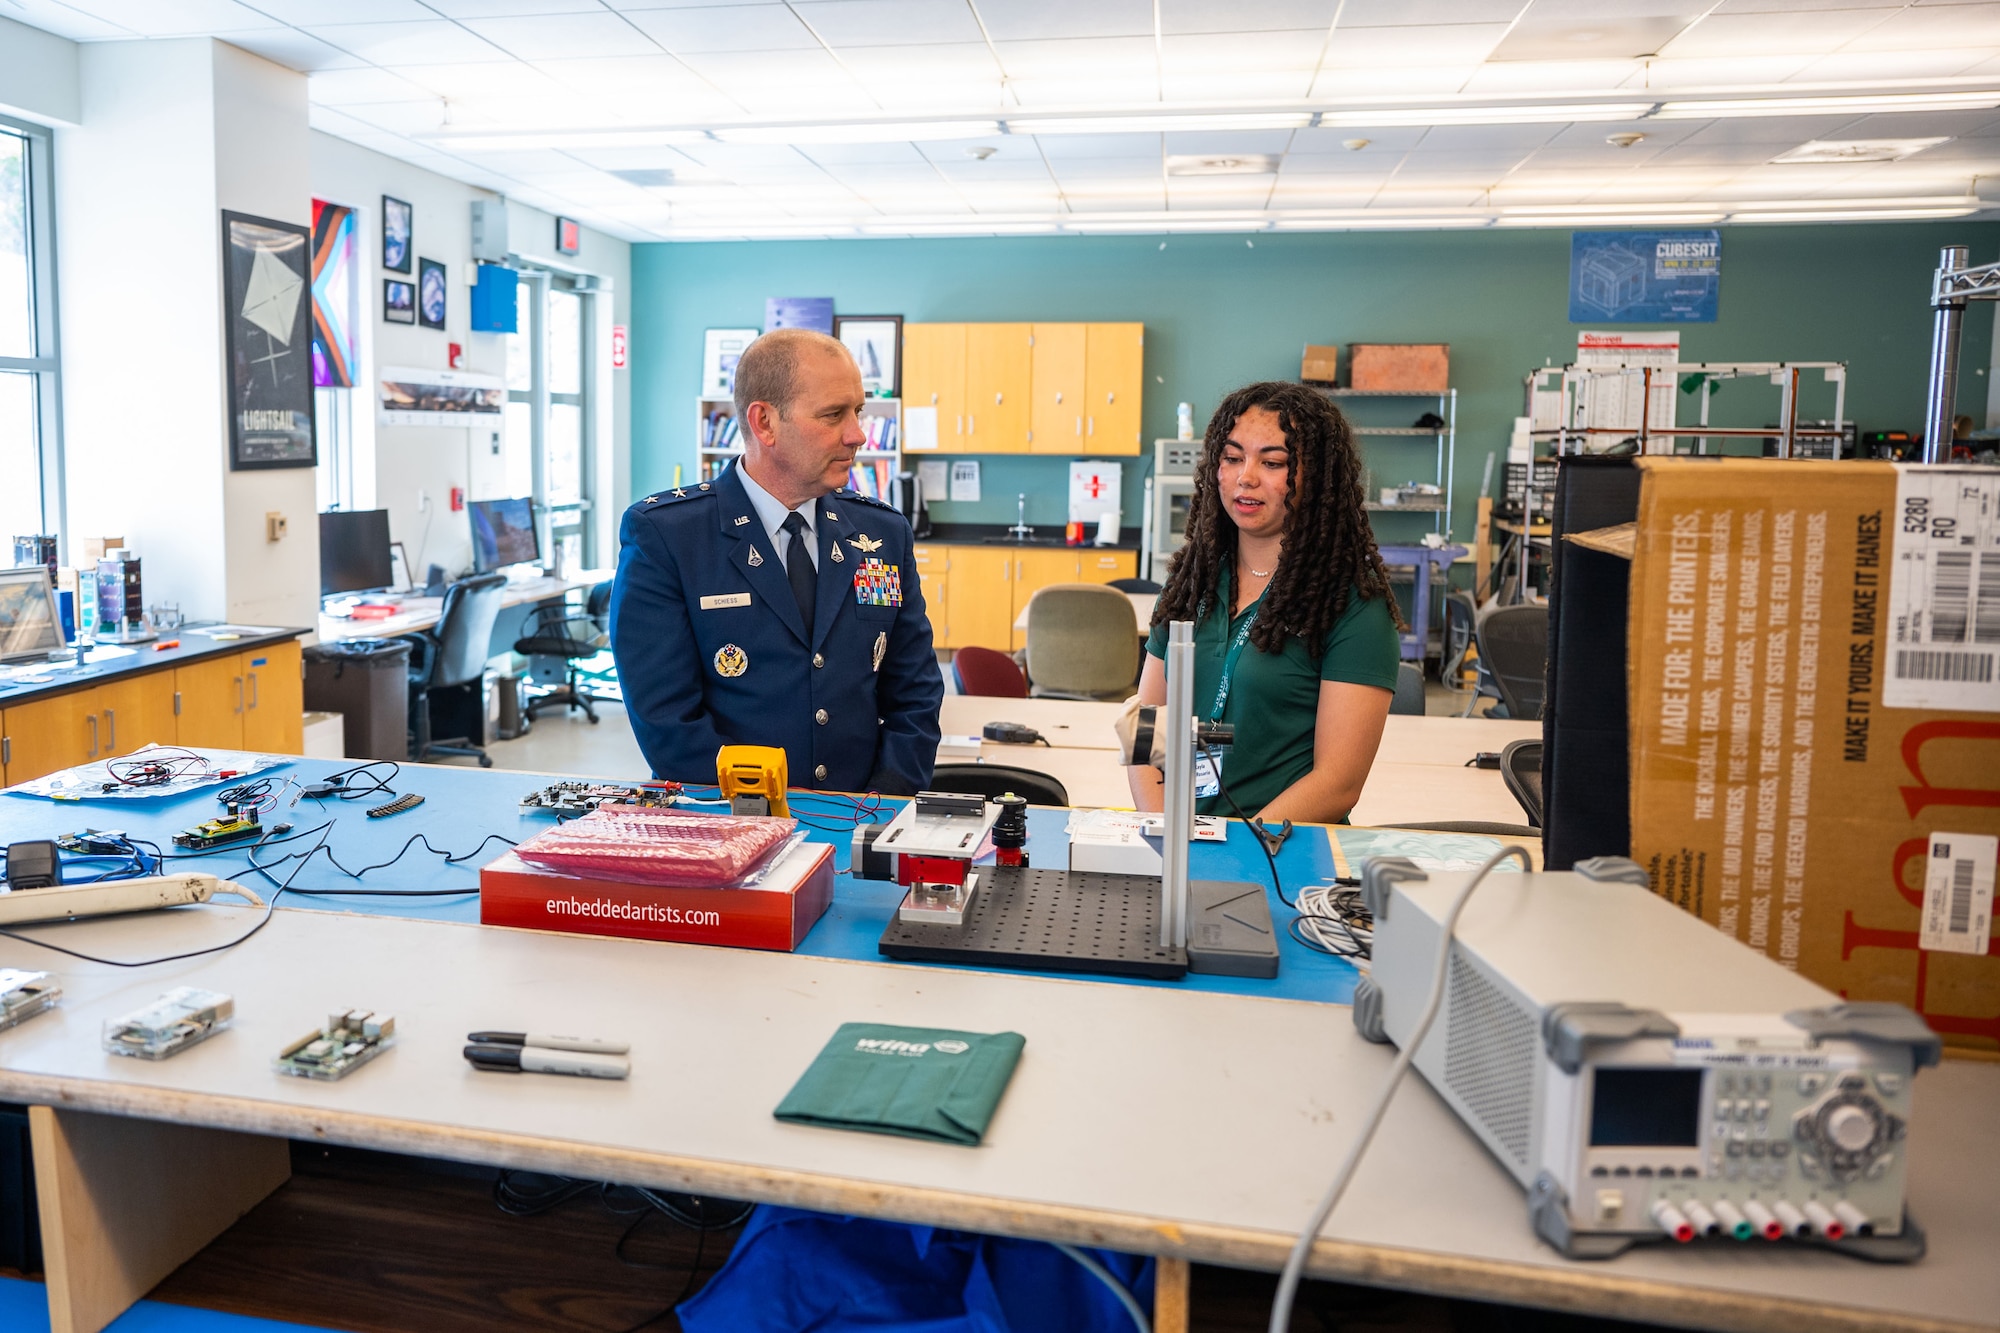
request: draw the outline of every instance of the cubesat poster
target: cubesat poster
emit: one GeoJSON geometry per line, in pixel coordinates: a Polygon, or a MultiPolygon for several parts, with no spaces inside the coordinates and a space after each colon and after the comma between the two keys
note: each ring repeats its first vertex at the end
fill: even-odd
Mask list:
{"type": "Polygon", "coordinates": [[[1673,231],[1579,231],[1572,234],[1569,318],[1571,322],[1688,323],[1716,321],[1718,312],[1721,252],[1718,229],[1673,231]]]}

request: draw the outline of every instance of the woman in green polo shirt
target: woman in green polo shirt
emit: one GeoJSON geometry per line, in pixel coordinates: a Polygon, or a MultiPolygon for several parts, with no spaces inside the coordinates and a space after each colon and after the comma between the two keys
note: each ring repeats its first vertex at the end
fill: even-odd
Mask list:
{"type": "MultiPolygon", "coordinates": [[[[1362,469],[1349,422],[1323,395],[1297,384],[1267,381],[1237,390],[1221,403],[1209,425],[1181,549],[1156,606],[1139,688],[1140,702],[1160,705],[1166,698],[1164,659],[1169,621],[1194,621],[1194,697],[1198,717],[1234,724],[1234,744],[1222,759],[1221,791],[1197,777],[1197,812],[1231,813],[1230,803],[1267,821],[1343,821],[1358,799],[1375,756],[1398,678],[1402,621],[1364,509],[1362,469]]],[[[1135,802],[1142,809],[1162,809],[1161,774],[1148,766],[1129,769],[1135,802]]]]}

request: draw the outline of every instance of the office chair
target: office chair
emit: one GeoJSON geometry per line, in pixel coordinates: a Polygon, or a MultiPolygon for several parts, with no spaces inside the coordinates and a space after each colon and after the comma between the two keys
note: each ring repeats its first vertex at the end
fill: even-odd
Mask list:
{"type": "Polygon", "coordinates": [[[1501,753],[1501,773],[1508,788],[1523,808],[1530,826],[1540,830],[1543,826],[1542,757],[1543,742],[1536,740],[1518,740],[1507,745],[1501,753]]]}
{"type": "Polygon", "coordinates": [[[1415,665],[1406,662],[1399,664],[1398,679],[1389,713],[1396,715],[1424,715],[1426,711],[1426,690],[1423,672],[1415,665]]]}
{"type": "Polygon", "coordinates": [[[503,574],[492,573],[459,580],[446,589],[437,626],[420,634],[405,636],[400,640],[412,644],[409,687],[413,736],[410,758],[421,763],[434,753],[477,758],[480,767],[491,767],[492,760],[472,738],[484,734],[483,676],[494,626],[508,582],[503,574]],[[441,742],[433,737],[432,693],[453,690],[464,696],[468,685],[470,698],[454,699],[466,733],[441,742]]]}
{"type": "Polygon", "coordinates": [[[1122,592],[1103,584],[1055,584],[1035,592],[1027,609],[1026,670],[1035,697],[1120,700],[1130,696],[1139,671],[1137,618],[1129,600],[1122,592]]]}
{"type": "MultiPolygon", "coordinates": [[[[584,690],[578,662],[596,655],[609,645],[608,635],[597,617],[589,615],[587,602],[584,614],[576,614],[566,602],[538,606],[528,634],[514,643],[513,651],[526,657],[559,657],[565,662],[564,684],[530,701],[524,711],[531,722],[543,710],[560,706],[572,711],[581,708],[593,725],[600,721],[593,705],[604,697],[584,690]]],[[[594,588],[590,600],[597,597],[594,588]]]]}
{"type": "MultiPolygon", "coordinates": [[[[1488,608],[1479,618],[1476,629],[1483,692],[1488,681],[1500,699],[1506,717],[1533,721],[1541,716],[1544,697],[1548,651],[1548,610],[1546,605],[1523,604],[1488,608]]],[[[1496,708],[1489,716],[1503,716],[1496,708]]]]}
{"type": "Polygon", "coordinates": [[[1021,699],[1029,697],[1028,683],[1022,669],[1009,654],[982,647],[969,646],[955,650],[952,660],[952,667],[958,691],[962,695],[1021,699]]]}
{"type": "Polygon", "coordinates": [[[1104,585],[1124,593],[1135,594],[1159,594],[1162,590],[1162,585],[1151,580],[1140,578],[1121,578],[1110,581],[1104,585]]]}
{"type": "Polygon", "coordinates": [[[1475,627],[1478,616],[1477,607],[1469,593],[1452,591],[1444,595],[1444,636],[1440,680],[1453,693],[1467,693],[1469,687],[1476,701],[1476,686],[1468,687],[1463,684],[1463,676],[1470,658],[1476,661],[1474,654],[1475,627]]]}
{"type": "Polygon", "coordinates": [[[990,800],[1009,792],[1019,795],[1034,805],[1065,807],[1069,806],[1069,796],[1063,784],[1053,776],[1029,769],[1005,765],[961,763],[937,765],[926,790],[978,795],[990,800]]]}

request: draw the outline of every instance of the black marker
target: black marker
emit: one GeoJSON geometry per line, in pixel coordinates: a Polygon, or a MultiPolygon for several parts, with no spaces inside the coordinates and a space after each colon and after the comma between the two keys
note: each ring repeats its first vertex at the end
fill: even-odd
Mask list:
{"type": "Polygon", "coordinates": [[[499,1072],[529,1072],[606,1079],[625,1079],[629,1073],[629,1062],[624,1056],[555,1050],[538,1047],[495,1044],[470,1044],[464,1047],[464,1057],[478,1069],[499,1072]]]}
{"type": "Polygon", "coordinates": [[[629,1044],[563,1035],[498,1031],[478,1031],[468,1034],[467,1041],[475,1044],[535,1047],[545,1049],[616,1055],[623,1055],[629,1052],[629,1044]]]}

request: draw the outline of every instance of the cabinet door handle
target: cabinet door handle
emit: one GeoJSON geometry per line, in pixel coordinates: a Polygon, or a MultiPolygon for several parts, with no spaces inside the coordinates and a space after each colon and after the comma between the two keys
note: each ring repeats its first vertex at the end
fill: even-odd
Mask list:
{"type": "Polygon", "coordinates": [[[1087,425],[1085,434],[1094,436],[1094,416],[1086,418],[1087,425]]]}
{"type": "Polygon", "coordinates": [[[1000,392],[996,392],[995,396],[996,406],[1002,405],[1003,400],[1003,394],[1000,392]]]}
{"type": "Polygon", "coordinates": [[[234,678],[237,699],[234,712],[240,715],[244,710],[245,699],[244,690],[244,678],[240,674],[234,678]]]}
{"type": "Polygon", "coordinates": [[[1115,403],[1115,391],[1107,391],[1107,405],[1115,403]]]}
{"type": "Polygon", "coordinates": [[[11,762],[11,737],[0,737],[0,766],[11,762]]]}
{"type": "Polygon", "coordinates": [[[969,412],[966,416],[966,432],[968,435],[974,433],[976,429],[975,417],[969,412]]]}
{"type": "Polygon", "coordinates": [[[90,743],[87,758],[96,758],[99,752],[99,733],[97,714],[93,713],[88,716],[90,736],[90,743]]]}
{"type": "Polygon", "coordinates": [[[935,406],[938,402],[938,394],[934,391],[930,396],[931,405],[935,406]]]}
{"type": "Polygon", "coordinates": [[[248,707],[253,708],[258,707],[257,673],[251,671],[248,675],[249,692],[250,690],[248,707]]]}
{"type": "Polygon", "coordinates": [[[107,708],[103,711],[107,725],[107,735],[106,748],[107,752],[115,752],[117,748],[115,724],[115,710],[107,708]]]}
{"type": "Polygon", "coordinates": [[[173,715],[176,717],[180,716],[182,711],[182,696],[180,691],[176,690],[173,694],[173,715]]]}
{"type": "Polygon", "coordinates": [[[1076,434],[1080,437],[1083,433],[1083,419],[1080,415],[1076,420],[1076,434]]]}
{"type": "Polygon", "coordinates": [[[1062,403],[1063,399],[1063,394],[1059,389],[1055,394],[1055,401],[1058,405],[1062,403]]]}

